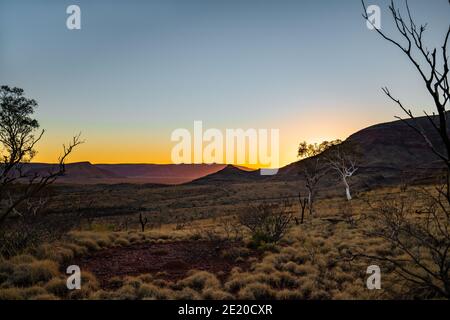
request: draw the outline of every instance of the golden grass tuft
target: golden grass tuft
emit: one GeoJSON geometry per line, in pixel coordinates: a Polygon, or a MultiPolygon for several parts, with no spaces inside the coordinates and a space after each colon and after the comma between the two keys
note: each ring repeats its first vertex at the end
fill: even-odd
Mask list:
{"type": "Polygon", "coordinates": [[[58,275],[58,265],[56,262],[48,260],[38,260],[30,263],[24,263],[15,265],[12,273],[7,282],[11,283],[13,285],[21,287],[29,286],[34,284],[46,282],[58,275]]]}
{"type": "Polygon", "coordinates": [[[23,292],[23,291],[18,288],[6,288],[4,289],[0,289],[0,300],[20,300],[24,299],[23,292]]]}
{"type": "Polygon", "coordinates": [[[56,278],[52,278],[45,286],[45,290],[50,293],[61,298],[65,298],[68,294],[69,293],[69,289],[67,287],[67,281],[66,279],[56,278]]]}
{"type": "Polygon", "coordinates": [[[130,245],[130,241],[126,240],[128,239],[122,238],[118,238],[114,240],[114,245],[119,246],[128,246],[130,245]]]}
{"type": "Polygon", "coordinates": [[[154,285],[150,284],[145,284],[141,285],[137,293],[139,299],[153,299],[157,300],[170,299],[171,295],[170,290],[158,287],[154,285]]]}
{"type": "Polygon", "coordinates": [[[42,295],[38,295],[32,300],[59,300],[57,296],[50,294],[40,294],[42,295]]]}
{"type": "Polygon", "coordinates": [[[96,278],[92,273],[84,271],[85,272],[81,272],[81,289],[79,290],[70,290],[67,297],[69,299],[79,300],[82,299],[87,299],[95,292],[99,290],[99,286],[98,282],[96,278]]]}
{"type": "Polygon", "coordinates": [[[95,240],[86,238],[81,238],[83,239],[77,239],[77,244],[81,245],[79,246],[83,246],[86,248],[90,251],[95,251],[100,250],[100,247],[95,240]]]}
{"type": "Polygon", "coordinates": [[[197,291],[200,292],[205,288],[218,288],[222,285],[215,275],[205,271],[197,271],[193,270],[188,273],[188,277],[180,281],[177,283],[183,287],[188,287],[197,291]]]}
{"type": "Polygon", "coordinates": [[[187,287],[186,287],[179,291],[174,291],[172,298],[176,300],[199,300],[201,297],[198,292],[191,288],[187,287]]]}
{"type": "Polygon", "coordinates": [[[260,283],[251,283],[239,291],[238,295],[239,299],[250,300],[266,300],[275,299],[276,297],[276,293],[269,285],[260,283]]]}
{"type": "Polygon", "coordinates": [[[235,297],[231,294],[227,292],[220,289],[210,288],[208,288],[204,290],[202,294],[202,299],[209,300],[233,300],[234,298],[235,297]]]}
{"type": "Polygon", "coordinates": [[[294,290],[284,289],[285,290],[278,291],[276,294],[276,299],[281,300],[302,300],[303,298],[303,297],[302,293],[298,290],[294,290]]]}
{"type": "MultiPolygon", "coordinates": [[[[33,256],[28,254],[21,254],[11,258],[9,261],[12,264],[25,264],[34,262],[37,259],[33,256]]],[[[1,266],[0,269],[1,271],[1,266]]]]}
{"type": "Polygon", "coordinates": [[[55,244],[43,244],[36,248],[34,254],[37,258],[42,259],[47,259],[55,261],[59,263],[65,263],[69,261],[74,258],[75,254],[71,248],[55,244]]]}

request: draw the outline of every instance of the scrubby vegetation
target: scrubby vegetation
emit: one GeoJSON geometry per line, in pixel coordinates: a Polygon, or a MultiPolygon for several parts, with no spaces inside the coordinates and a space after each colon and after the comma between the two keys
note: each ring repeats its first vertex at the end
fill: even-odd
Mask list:
{"type": "MultiPolygon", "coordinates": [[[[308,216],[304,224],[298,226],[291,220],[285,234],[276,244],[253,249],[252,233],[244,227],[239,230],[244,241],[236,242],[230,230],[228,219],[211,219],[194,221],[190,228],[177,230],[176,224],[163,225],[160,229],[140,231],[137,225],[134,230],[117,232],[105,230],[101,231],[83,230],[71,232],[66,240],[31,248],[22,254],[0,261],[0,299],[398,299],[421,298],[444,298],[444,296],[429,290],[420,290],[420,286],[399,276],[394,264],[376,258],[390,256],[408,262],[409,270],[421,273],[420,267],[398,247],[394,247],[387,239],[373,233],[379,222],[374,216],[378,212],[366,204],[365,197],[384,199],[389,195],[394,198],[402,194],[399,190],[388,189],[383,193],[370,192],[352,203],[352,218],[348,218],[349,205],[344,203],[336,210],[320,214],[318,209],[316,216],[308,216]],[[192,270],[181,277],[172,276],[169,269],[149,274],[133,274],[111,278],[107,284],[98,280],[95,275],[87,270],[82,270],[82,290],[67,290],[65,268],[79,257],[85,257],[108,248],[119,247],[131,248],[139,244],[176,243],[182,241],[212,242],[212,232],[217,244],[231,242],[232,246],[221,252],[219,256],[238,262],[246,261],[241,267],[235,266],[231,271],[221,272],[214,269],[192,270]],[[366,286],[367,266],[378,263],[382,271],[382,290],[368,290],[366,286]],[[356,256],[356,252],[362,250],[365,256],[356,256]]],[[[432,256],[424,256],[421,261],[431,268],[436,267],[432,256]]],[[[162,259],[170,252],[154,252],[162,259]]],[[[291,210],[300,210],[295,205],[291,210]]],[[[324,201],[323,208],[328,208],[324,201]]]]}

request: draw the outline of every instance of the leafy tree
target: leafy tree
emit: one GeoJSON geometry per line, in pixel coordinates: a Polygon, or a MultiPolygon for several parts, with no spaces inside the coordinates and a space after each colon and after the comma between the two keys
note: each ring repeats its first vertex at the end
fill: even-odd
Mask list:
{"type": "Polygon", "coordinates": [[[322,156],[324,152],[333,146],[342,142],[339,140],[332,141],[325,141],[319,144],[316,143],[310,144],[305,141],[301,142],[298,149],[298,157],[305,160],[301,163],[300,175],[305,179],[305,184],[308,194],[308,210],[312,216],[314,213],[314,203],[317,191],[317,187],[319,182],[327,172],[326,163],[322,156]]]}
{"type": "Polygon", "coordinates": [[[0,86],[0,155],[1,159],[0,166],[0,228],[4,225],[7,219],[12,215],[24,218],[24,214],[19,211],[20,207],[38,195],[49,185],[65,172],[65,160],[80,143],[80,135],[74,137],[68,145],[63,145],[63,151],[58,162],[58,168],[47,174],[32,173],[27,170],[26,164],[32,160],[36,154],[36,144],[43,138],[44,130],[39,131],[39,124],[33,115],[38,104],[35,100],[25,97],[23,89],[6,86],[0,86]]]}

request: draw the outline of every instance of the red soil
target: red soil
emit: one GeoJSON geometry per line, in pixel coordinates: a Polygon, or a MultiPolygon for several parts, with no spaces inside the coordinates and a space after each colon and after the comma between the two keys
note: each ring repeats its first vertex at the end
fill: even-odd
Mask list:
{"type": "Polygon", "coordinates": [[[189,270],[193,269],[206,271],[217,274],[220,280],[224,280],[228,275],[233,267],[240,267],[245,270],[249,267],[248,261],[236,262],[230,258],[224,258],[221,253],[237,244],[224,244],[218,245],[217,242],[207,241],[179,241],[177,242],[155,244],[139,244],[123,247],[111,248],[96,252],[91,255],[83,257],[73,263],[80,266],[81,270],[86,270],[92,272],[100,282],[102,287],[109,287],[108,283],[111,277],[146,274],[155,274],[159,272],[165,272],[158,277],[168,280],[177,280],[183,278],[189,270]]]}

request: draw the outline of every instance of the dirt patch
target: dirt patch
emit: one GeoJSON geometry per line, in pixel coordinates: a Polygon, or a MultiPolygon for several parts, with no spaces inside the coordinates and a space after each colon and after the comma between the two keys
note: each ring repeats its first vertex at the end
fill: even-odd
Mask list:
{"type": "MultiPolygon", "coordinates": [[[[96,252],[91,255],[83,257],[72,263],[79,265],[82,270],[86,270],[92,272],[97,278],[104,289],[110,287],[109,281],[113,277],[133,276],[143,274],[155,274],[160,273],[158,277],[168,280],[177,280],[185,277],[186,273],[192,269],[208,271],[217,275],[219,279],[224,280],[228,275],[233,267],[239,267],[245,270],[249,268],[251,264],[246,260],[237,262],[231,258],[223,257],[222,252],[236,246],[238,244],[224,244],[218,245],[217,242],[207,241],[178,241],[176,242],[153,244],[138,244],[126,247],[111,248],[96,252]]],[[[252,253],[253,257],[257,253],[252,253]]]]}

